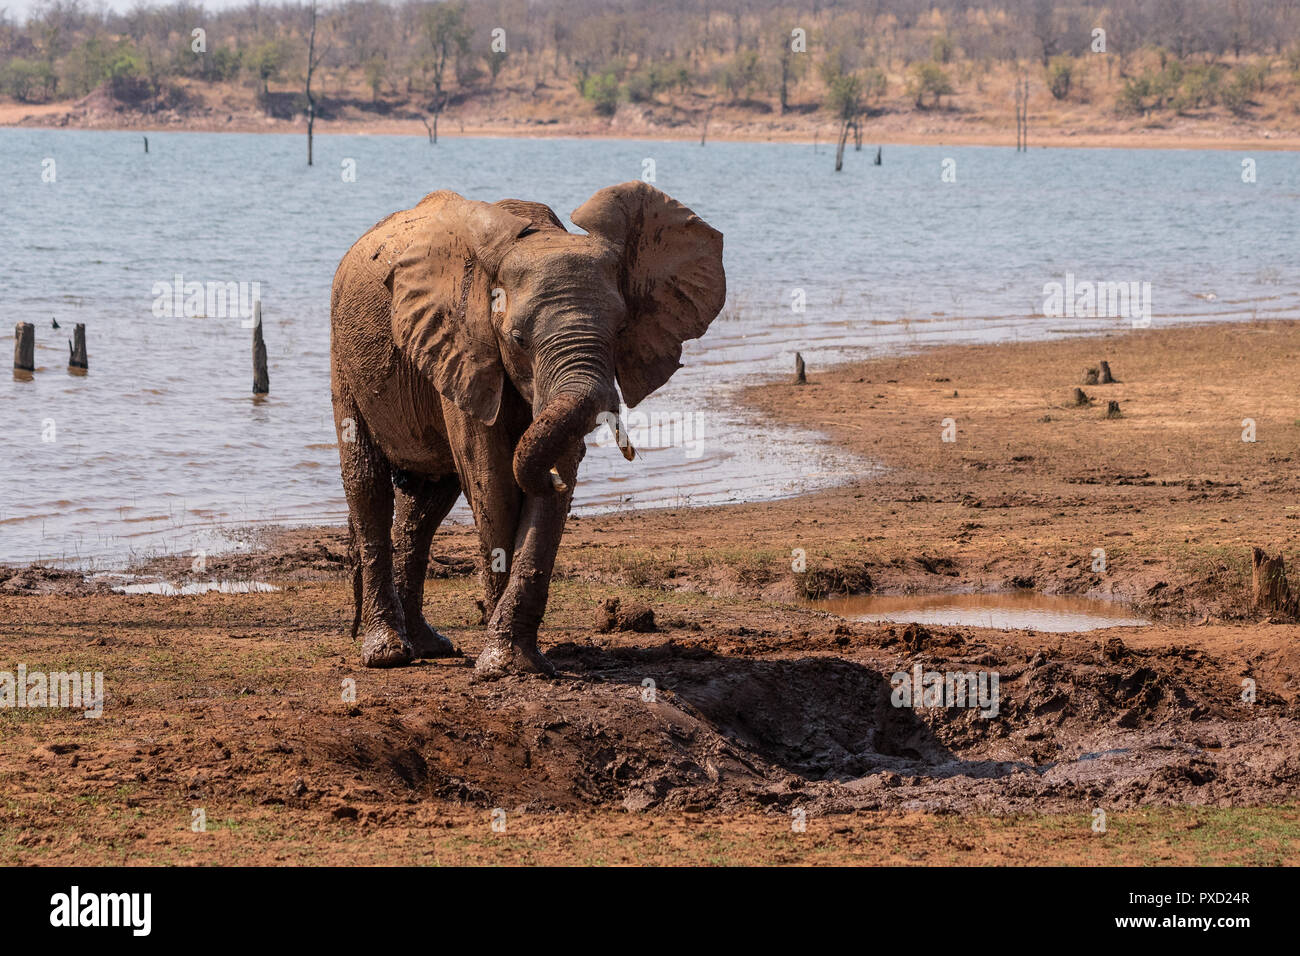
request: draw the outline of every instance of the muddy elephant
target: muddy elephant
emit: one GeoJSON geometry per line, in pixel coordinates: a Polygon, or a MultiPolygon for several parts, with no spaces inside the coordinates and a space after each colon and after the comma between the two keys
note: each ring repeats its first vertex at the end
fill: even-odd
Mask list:
{"type": "Polygon", "coordinates": [[[723,236],[683,205],[643,182],[631,182],[599,190],[571,216],[587,234],[568,233],[549,206],[517,199],[485,204],[442,190],[383,220],[358,240],[342,259],[334,279],[331,306],[331,383],[344,489],[349,504],[356,607],[353,636],[361,632],[363,664],[382,668],[459,653],[423,616],[423,592],[432,536],[462,492],[478,527],[488,641],[475,666],[484,674],[555,672],[535,642],[587,435],[603,420],[610,424],[626,457],[633,458],[625,431],[619,433],[619,399],[634,407],[679,369],[683,341],[703,334],[724,303],[723,236]]]}

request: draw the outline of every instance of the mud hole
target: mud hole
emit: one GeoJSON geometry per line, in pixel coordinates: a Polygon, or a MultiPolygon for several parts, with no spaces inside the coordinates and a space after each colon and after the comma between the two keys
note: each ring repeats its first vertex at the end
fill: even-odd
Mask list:
{"type": "Polygon", "coordinates": [[[912,628],[856,627],[849,654],[754,659],[669,640],[654,646],[608,647],[566,642],[549,650],[562,675],[556,682],[522,678],[479,684],[464,666],[420,667],[435,704],[388,696],[299,728],[285,742],[293,782],[267,799],[304,803],[320,800],[344,817],[430,799],[532,812],[618,806],[630,811],[806,810],[825,813],[869,809],[1010,813],[1189,804],[1228,806],[1283,802],[1300,794],[1300,723],[1295,704],[1263,692],[1251,706],[1241,702],[1238,670],[1195,649],[1132,650],[1115,638],[1048,653],[912,628]],[[918,664],[926,671],[999,672],[999,713],[987,719],[971,708],[908,709],[892,706],[890,676],[918,664]]]}

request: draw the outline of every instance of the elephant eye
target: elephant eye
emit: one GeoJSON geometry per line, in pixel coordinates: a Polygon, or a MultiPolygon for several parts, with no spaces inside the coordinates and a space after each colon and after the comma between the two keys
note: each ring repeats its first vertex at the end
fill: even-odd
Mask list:
{"type": "Polygon", "coordinates": [[[527,336],[521,331],[516,329],[511,331],[510,335],[515,344],[522,349],[527,349],[527,336]]]}

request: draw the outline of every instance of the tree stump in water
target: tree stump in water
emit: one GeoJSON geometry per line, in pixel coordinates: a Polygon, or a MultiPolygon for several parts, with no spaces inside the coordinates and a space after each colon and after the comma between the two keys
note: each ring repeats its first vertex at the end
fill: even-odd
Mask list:
{"type": "Polygon", "coordinates": [[[1116,382],[1112,375],[1108,362],[1102,361],[1099,363],[1100,369],[1098,384],[1111,384],[1116,382]]]}
{"type": "Polygon", "coordinates": [[[14,369],[21,371],[35,371],[34,358],[35,332],[33,324],[25,322],[18,322],[15,327],[14,369]]]}
{"type": "Polygon", "coordinates": [[[1091,398],[1080,388],[1077,387],[1073,389],[1073,404],[1077,406],[1085,406],[1091,403],[1091,398]]]}
{"type": "Polygon", "coordinates": [[[795,371],[793,384],[799,385],[803,385],[807,384],[805,369],[805,364],[800,353],[796,352],[795,359],[795,371]]]}
{"type": "Polygon", "coordinates": [[[1296,599],[1292,596],[1286,576],[1283,556],[1269,557],[1260,547],[1254,547],[1252,553],[1252,569],[1253,603],[1256,608],[1272,616],[1283,617],[1294,617],[1297,610],[1296,599]]]}
{"type": "Polygon", "coordinates": [[[261,304],[258,300],[254,305],[253,354],[254,377],[253,386],[253,394],[269,394],[269,376],[267,368],[267,351],[263,336],[261,304]]]}
{"type": "Polygon", "coordinates": [[[84,323],[76,323],[74,327],[74,339],[69,344],[70,349],[69,368],[88,369],[88,358],[87,354],[84,323]]]}
{"type": "Polygon", "coordinates": [[[1098,368],[1090,368],[1085,370],[1083,382],[1084,385],[1094,385],[1098,384],[1099,378],[1098,368]]]}

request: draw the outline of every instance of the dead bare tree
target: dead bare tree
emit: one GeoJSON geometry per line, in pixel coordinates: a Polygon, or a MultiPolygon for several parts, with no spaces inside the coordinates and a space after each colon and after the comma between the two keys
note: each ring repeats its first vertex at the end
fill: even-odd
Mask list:
{"type": "Polygon", "coordinates": [[[1015,91],[1015,106],[1017,129],[1017,141],[1016,148],[1017,152],[1027,152],[1027,144],[1028,122],[1027,118],[1029,91],[1029,83],[1027,74],[1016,80],[1015,91]]]}
{"type": "Polygon", "coordinates": [[[314,124],[316,116],[316,103],[312,88],[313,77],[328,51],[328,44],[323,45],[318,54],[317,49],[317,34],[319,17],[318,2],[312,0],[309,13],[310,21],[305,80],[305,85],[307,128],[307,161],[309,166],[313,165],[313,146],[314,124]]]}
{"type": "Polygon", "coordinates": [[[433,123],[425,123],[429,129],[431,142],[436,144],[439,117],[445,107],[447,98],[444,88],[444,78],[448,62],[464,53],[468,50],[470,32],[465,22],[465,6],[449,1],[433,5],[425,12],[424,31],[432,53],[429,60],[434,86],[433,97],[429,107],[433,123]]]}

